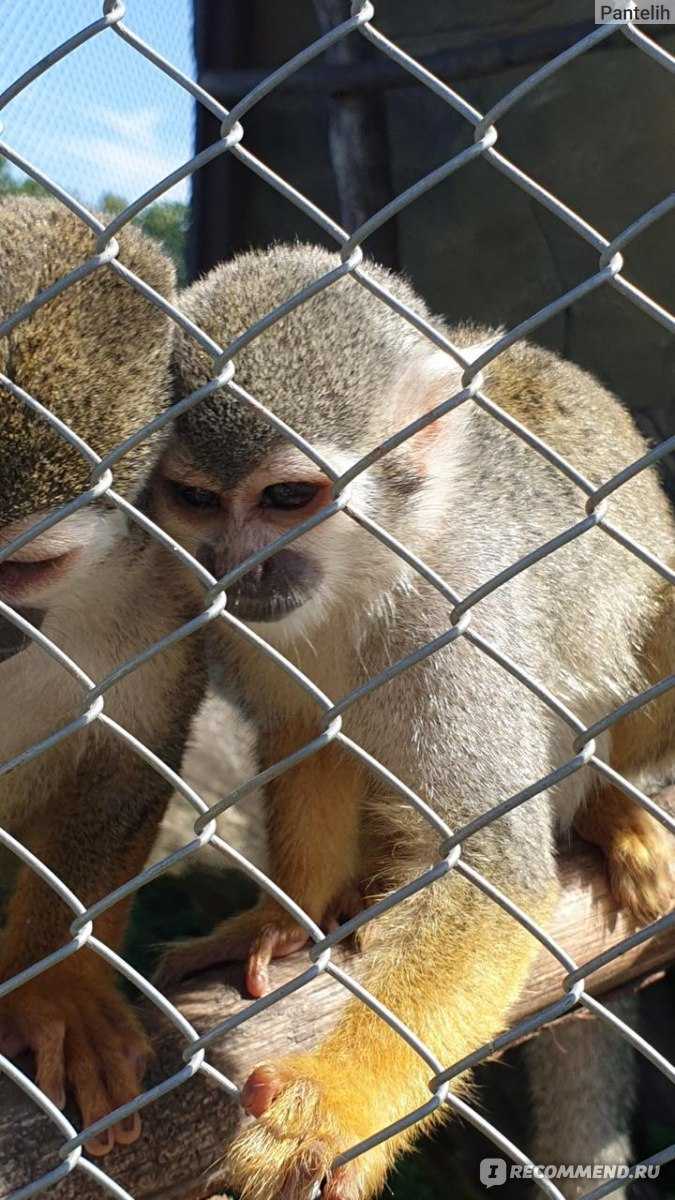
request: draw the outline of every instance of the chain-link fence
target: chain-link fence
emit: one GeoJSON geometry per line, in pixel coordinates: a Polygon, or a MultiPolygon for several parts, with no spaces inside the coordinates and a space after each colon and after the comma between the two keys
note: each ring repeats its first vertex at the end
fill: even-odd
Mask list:
{"type": "MultiPolygon", "coordinates": [[[[675,60],[632,23],[599,27],[525,79],[484,114],[377,31],[371,0],[355,3],[350,19],[330,30],[257,86],[229,111],[136,36],[120,0],[106,0],[102,15],[29,70],[0,96],[1,109],[39,76],[91,38],[119,38],[221,121],[221,138],[138,198],[106,226],[2,138],[0,153],[70,209],[97,236],[96,253],[0,323],[2,337],[73,284],[99,271],[112,271],[185,330],[213,360],[212,380],[101,458],[74,431],[4,374],[0,382],[72,446],[91,468],[90,485],[81,495],[0,550],[1,562],[63,518],[104,496],[197,574],[204,587],[203,612],[96,683],[67,654],[4,601],[0,614],[74,677],[82,689],[82,710],[78,717],[0,766],[1,774],[12,772],[92,722],[100,722],[174,786],[196,813],[193,841],[88,908],[29,850],[3,830],[1,843],[41,878],[72,911],[71,941],[0,986],[2,997],[86,946],[113,966],[168,1018],[185,1040],[184,1065],[170,1077],[80,1132],[32,1081],[4,1056],[0,1068],[43,1110],[63,1137],[60,1165],[14,1193],[15,1200],[38,1193],[74,1171],[86,1171],[113,1196],[128,1198],[128,1193],[82,1151],[90,1138],[173,1090],[200,1071],[236,1099],[239,1088],[206,1060],[208,1048],[239,1024],[326,972],[368,1006],[422,1058],[431,1074],[429,1101],[396,1123],[400,1131],[444,1105],[462,1114],[508,1157],[524,1165],[529,1159],[469,1103],[451,1092],[451,1081],[461,1072],[580,1004],[613,1028],[675,1084],[675,1067],[585,989],[596,970],[673,925],[675,914],[660,919],[580,965],[533,920],[461,857],[466,836],[585,767],[624,792],[673,834],[675,820],[600,758],[596,739],[620,720],[675,685],[673,675],[630,699],[588,728],[544,685],[472,628],[472,608],[484,597],[589,530],[600,530],[673,585],[675,572],[612,522],[611,497],[621,486],[674,449],[675,438],[669,438],[597,488],[558,453],[496,404],[484,389],[483,369],[508,347],[596,288],[610,288],[672,333],[675,318],[624,275],[624,255],[632,241],[675,207],[675,195],[663,198],[611,241],[498,151],[499,119],[568,63],[609,37],[625,37],[660,70],[674,71],[675,60]],[[330,697],[226,611],[227,586],[275,552],[276,542],[217,580],[115,490],[115,466],[123,454],[220,387],[246,407],[257,404],[236,382],[237,352],[283,316],[348,274],[458,364],[463,372],[461,390],[433,409],[434,420],[470,400],[569,479],[586,498],[586,516],[464,597],[350,502],[349,483],[416,432],[420,422],[407,426],[341,475],[313,447],[266,409],[258,410],[333,481],[334,501],[281,540],[285,544],[342,511],[428,581],[450,605],[449,630],[344,697],[330,697]],[[368,274],[360,246],[371,233],[434,186],[478,158],[482,158],[598,252],[597,269],[576,286],[500,336],[472,363],[439,331],[368,274]],[[344,230],[285,179],[276,175],[245,147],[245,115],[281,81],[347,37],[363,37],[467,121],[467,147],[390,202],[356,230],[344,230]],[[562,966],[566,973],[560,999],[459,1062],[439,1062],[419,1038],[334,961],[330,952],[338,941],[451,871],[457,873],[523,926],[562,966]],[[453,830],[414,792],[342,732],[342,715],[356,701],[431,654],[462,637],[527,688],[569,728],[573,752],[568,761],[459,830],[453,830]],[[190,176],[216,156],[231,154],[336,241],[336,266],[263,317],[229,346],[220,346],[117,259],[116,233],[175,183],[190,176]],[[216,831],[216,816],[266,781],[274,778],[333,742],[381,778],[436,831],[443,846],[432,868],[327,935],[273,881],[225,843],[216,831]],[[93,920],[175,864],[196,854],[208,843],[233,860],[304,927],[313,943],[307,968],[293,980],[200,1035],[162,993],[93,934],[93,920]],[[115,683],[172,644],[214,621],[226,621],[312,696],[322,714],[321,735],[209,807],[180,777],[106,714],[106,694],[115,683]]],[[[391,1126],[342,1153],[343,1164],[393,1135],[391,1126]]],[[[675,1144],[646,1161],[660,1164],[675,1157],[675,1144]]],[[[618,1179],[593,1189],[594,1199],[620,1186],[618,1179]]],[[[561,1195],[549,1179],[539,1183],[549,1195],[561,1195]]]]}

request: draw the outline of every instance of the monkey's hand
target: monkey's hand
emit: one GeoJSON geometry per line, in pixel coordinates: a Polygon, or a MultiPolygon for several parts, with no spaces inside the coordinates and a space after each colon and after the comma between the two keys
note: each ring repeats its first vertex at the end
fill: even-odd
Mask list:
{"type": "Polygon", "coordinates": [[[617,830],[606,848],[608,870],[612,893],[620,905],[630,911],[641,927],[670,912],[675,898],[675,883],[673,875],[671,837],[656,820],[640,808],[631,823],[617,830]]]}
{"type": "MultiPolygon", "coordinates": [[[[575,826],[582,837],[600,846],[605,855],[611,891],[618,904],[632,914],[639,925],[644,926],[671,910],[675,893],[673,874],[671,837],[655,819],[634,801],[613,787],[607,787],[590,799],[575,818],[575,826]]],[[[669,789],[653,798],[668,809],[674,789],[669,789]]]]}
{"type": "MultiPolygon", "coordinates": [[[[218,924],[209,935],[177,942],[168,947],[163,955],[154,979],[155,984],[161,988],[194,973],[226,961],[244,961],[246,965],[245,985],[250,995],[257,998],[269,991],[268,966],[273,959],[287,956],[304,946],[308,940],[307,931],[279,905],[269,898],[263,898],[255,907],[218,924]]],[[[356,884],[348,883],[331,901],[320,920],[325,931],[335,930],[341,922],[357,914],[365,903],[361,889],[356,884]]]]}
{"type": "MultiPolygon", "coordinates": [[[[460,877],[452,878],[445,893],[437,891],[431,920],[424,906],[407,913],[408,923],[401,925],[401,910],[380,914],[377,932],[365,950],[370,959],[363,981],[368,992],[413,1031],[428,1050],[422,1055],[374,1009],[357,997],[347,1002],[334,1029],[315,1050],[256,1066],[243,1087],[240,1102],[254,1120],[239,1133],[228,1149],[225,1162],[227,1184],[244,1200],[309,1200],[323,1181],[322,1200],[370,1200],[378,1194],[397,1155],[411,1144],[421,1129],[439,1119],[443,1105],[432,1100],[430,1053],[441,1065],[457,1063],[504,1027],[505,1015],[524,984],[536,947],[530,933],[490,901],[476,896],[460,877]],[[388,1131],[384,1139],[348,1161],[339,1160],[355,1147],[388,1131]],[[426,1113],[419,1125],[404,1120],[426,1113]]],[[[556,896],[554,885],[527,901],[539,920],[547,920],[556,896]]],[[[453,1081],[453,1090],[460,1093],[467,1083],[461,1076],[453,1081]]]]}
{"type": "MultiPolygon", "coordinates": [[[[73,1093],[85,1127],[135,1097],[140,1090],[149,1043],[131,1009],[117,989],[112,971],[95,953],[85,948],[0,998],[0,1052],[11,1057],[28,1049],[35,1056],[37,1086],[60,1108],[64,1108],[67,1090],[73,1093]]],[[[97,1157],[108,1153],[116,1142],[122,1146],[134,1142],[140,1134],[140,1118],[136,1113],[96,1136],[85,1145],[89,1153],[97,1157]]],[[[21,969],[6,945],[0,960],[0,979],[9,979],[21,969]]]]}
{"type": "Polygon", "coordinates": [[[313,1187],[325,1181],[321,1200],[365,1200],[379,1192],[399,1144],[395,1137],[344,1165],[332,1166],[336,1157],[376,1130],[386,1126],[389,1114],[378,1111],[382,1099],[376,1088],[370,1095],[360,1067],[360,1055],[334,1057],[324,1048],[320,1053],[290,1056],[275,1063],[258,1066],[249,1077],[242,1091],[242,1105],[256,1120],[237,1137],[227,1152],[227,1182],[245,1200],[306,1200],[313,1195],[313,1187]]]}
{"type": "Polygon", "coordinates": [[[161,960],[154,982],[161,988],[188,975],[225,961],[244,961],[246,965],[245,985],[251,996],[260,997],[268,991],[268,965],[273,958],[284,957],[305,945],[308,939],[307,931],[282,908],[271,900],[265,899],[258,905],[219,924],[209,935],[175,943],[168,948],[161,960]]]}

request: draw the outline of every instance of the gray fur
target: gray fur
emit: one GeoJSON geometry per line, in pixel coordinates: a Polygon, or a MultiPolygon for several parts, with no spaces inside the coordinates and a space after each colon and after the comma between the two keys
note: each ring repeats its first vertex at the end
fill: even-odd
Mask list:
{"type": "MultiPolygon", "coordinates": [[[[83,437],[97,454],[104,455],[158,413],[168,397],[171,327],[166,318],[107,265],[57,296],[0,340],[0,370],[83,437]]],[[[0,199],[0,320],[7,317],[70,270],[86,262],[95,253],[95,237],[82,222],[57,202],[24,197],[0,199]]],[[[91,469],[81,456],[18,399],[0,386],[0,477],[4,483],[0,525],[71,499],[87,487],[91,469]]],[[[120,261],[163,295],[172,293],[174,269],[157,245],[131,225],[119,232],[120,261]]],[[[144,441],[115,466],[115,486],[124,494],[133,496],[154,455],[152,443],[144,441]]]]}
{"type": "MultiPolygon", "coordinates": [[[[250,343],[236,356],[236,381],[277,414],[291,410],[296,430],[311,439],[329,438],[348,451],[357,439],[361,441],[379,437],[382,399],[391,388],[396,373],[419,344],[419,335],[348,277],[322,291],[250,343]]],[[[199,326],[224,347],[273,308],[335,265],[335,258],[319,247],[278,245],[265,255],[252,251],[220,266],[181,294],[181,306],[199,326]]],[[[198,463],[217,468],[222,479],[234,483],[263,457],[271,446],[280,444],[280,436],[237,400],[221,390],[178,419],[177,431],[198,463]]],[[[175,351],[176,394],[179,399],[210,378],[213,361],[185,332],[178,331],[175,351]]],[[[406,284],[381,268],[377,273],[382,282],[396,286],[400,295],[421,315],[428,315],[425,305],[406,284]]]]}
{"type": "MultiPolygon", "coordinates": [[[[343,731],[424,798],[455,831],[573,758],[573,731],[526,687],[463,636],[344,711],[343,731]]],[[[409,442],[369,471],[360,506],[464,596],[551,538],[584,519],[586,494],[495,419],[472,402],[444,418],[433,435],[409,442]]],[[[651,683],[648,638],[662,607],[662,582],[655,572],[596,527],[530,568],[472,607],[470,628],[531,674],[588,725],[651,683]]],[[[236,382],[326,453],[361,455],[435,403],[423,361],[431,352],[422,336],[352,279],[346,278],[286,316],[235,356],[236,382]]],[[[360,528],[342,513],[295,544],[321,565],[331,587],[319,585],[305,620],[264,626],[259,631],[335,701],[449,629],[452,606],[433,587],[360,528]]],[[[491,399],[598,485],[646,452],[645,443],[619,401],[583,370],[534,345],[520,342],[487,368],[486,390],[491,399]]],[[[561,815],[567,824],[596,781],[587,768],[487,824],[462,844],[462,859],[542,922],[556,887],[556,824],[561,815]]],[[[184,312],[223,347],[280,302],[337,264],[334,256],[314,246],[277,246],[222,265],[180,297],[184,312]]],[[[259,417],[222,392],[178,419],[170,457],[198,467],[226,499],[251,470],[273,459],[282,441],[259,417]]],[[[439,958],[464,971],[476,928],[496,911],[453,874],[380,917],[369,930],[382,958],[395,955],[400,973],[427,931],[435,937],[439,958]]],[[[365,783],[362,804],[361,870],[368,895],[380,895],[419,876],[439,855],[438,836],[396,793],[374,775],[365,783]]],[[[313,702],[265,656],[223,625],[211,628],[211,654],[257,725],[263,756],[270,734],[296,727],[318,732],[320,717],[313,702]]],[[[654,471],[645,471],[610,497],[610,517],[619,528],[665,560],[674,556],[675,523],[654,471]]],[[[178,334],[175,361],[178,398],[209,380],[213,363],[185,334],[178,334]]],[[[494,956],[523,979],[529,953],[514,935],[515,921],[495,922],[494,956]]],[[[405,282],[368,263],[369,273],[426,318],[428,310],[405,282]]],[[[460,326],[447,333],[464,347],[497,333],[460,326]]],[[[487,1004],[491,963],[485,962],[470,1003],[487,1004]]],[[[225,520],[220,539],[235,556],[244,534],[225,520]]],[[[304,847],[318,871],[325,847],[304,847]]],[[[448,369],[447,396],[458,390],[458,372],[448,369]]],[[[610,752],[607,737],[597,745],[603,758],[610,752]]],[[[261,1185],[255,1196],[277,1196],[261,1185]]]]}
{"type": "MultiPolygon", "coordinates": [[[[535,1164],[606,1165],[631,1166],[635,1160],[631,1142],[631,1121],[636,1098],[636,1075],[635,1052],[631,1045],[606,1024],[595,1018],[577,1017],[554,1025],[530,1040],[525,1047],[534,1122],[533,1139],[528,1151],[535,1164]]],[[[607,1007],[619,1018],[635,1029],[638,1016],[638,997],[632,993],[607,1001],[607,1007]]],[[[568,1200],[577,1200],[602,1182],[581,1178],[554,1181],[568,1200]]],[[[629,1188],[621,1187],[611,1194],[619,1200],[625,1200],[629,1188]]]]}
{"type": "MultiPolygon", "coordinates": [[[[463,639],[387,685],[386,691],[345,714],[346,728],[458,825],[556,767],[572,755],[572,737],[530,692],[463,639]]],[[[596,529],[550,556],[476,606],[471,624],[591,721],[640,687],[642,630],[658,602],[658,576],[596,529]]],[[[369,513],[464,594],[583,516],[585,495],[534,451],[471,402],[466,422],[445,418],[450,484],[445,510],[428,510],[440,481],[430,475],[404,503],[390,479],[391,464],[377,464],[370,473],[377,482],[369,513]]],[[[363,454],[392,429],[390,393],[424,343],[418,332],[348,277],[289,314],[236,356],[236,380],[308,439],[363,454]]],[[[598,483],[645,452],[644,441],[620,403],[586,372],[526,342],[510,349],[488,369],[487,393],[598,483]]],[[[350,578],[327,610],[331,628],[312,631],[313,653],[301,637],[283,650],[336,697],[448,627],[448,605],[430,585],[408,571],[401,573],[391,556],[393,585],[373,594],[373,579],[350,578]],[[345,660],[344,645],[354,645],[355,657],[345,660]]],[[[336,264],[333,255],[313,246],[275,246],[271,250],[241,255],[183,293],[180,303],[188,315],[224,346],[276,304],[336,264]]],[[[234,399],[218,393],[177,421],[176,443],[226,488],[269,453],[278,436],[234,399]]],[[[483,861],[487,843],[494,880],[530,882],[553,871],[545,799],[539,798],[490,826],[464,848],[467,855],[483,861]]],[[[611,516],[621,528],[667,559],[675,546],[675,528],[655,473],[645,471],[611,498],[611,516]]],[[[180,396],[207,381],[212,363],[192,340],[180,334],[175,359],[180,396]]],[[[403,281],[369,263],[368,271],[426,317],[425,305],[403,281]]],[[[262,656],[255,655],[256,693],[272,699],[264,721],[275,721],[277,671],[267,690],[258,681],[270,670],[262,656]]],[[[384,554],[371,537],[354,528],[354,554],[376,562],[384,554]]],[[[418,477],[414,440],[394,455],[396,469],[418,477]]],[[[232,668],[246,678],[252,667],[248,650],[232,639],[232,668]]],[[[489,331],[462,326],[448,333],[464,346],[489,336],[489,331]]]]}
{"type": "MultiPolygon", "coordinates": [[[[170,323],[107,267],[47,304],[0,342],[0,370],[63,419],[102,456],[162,410],[169,392],[170,323]]],[[[17,834],[86,906],[110,894],[143,868],[172,786],[103,723],[93,721],[0,778],[0,823],[17,834]]],[[[63,569],[53,577],[12,581],[17,562],[0,565],[0,599],[25,606],[25,615],[97,682],[191,618],[197,610],[174,557],[102,500],[40,538],[63,569]],[[72,537],[70,564],[58,538],[72,537]]],[[[81,1110],[84,1125],[117,1106],[121,1094],[140,1090],[144,1043],[134,1017],[103,960],[84,950],[10,992],[0,1003],[0,1042],[35,1050],[37,1082],[60,1107],[67,1085],[81,1110]]],[[[90,467],[6,389],[0,388],[0,546],[16,534],[16,523],[72,498],[88,486],[90,467]]],[[[114,685],[105,696],[106,714],[174,769],[179,769],[190,721],[205,687],[200,634],[172,645],[114,685]]],[[[71,214],[55,203],[22,198],[0,201],[0,312],[6,316],[94,252],[94,236],[71,214]]],[[[69,724],[87,703],[80,682],[32,641],[9,638],[0,652],[0,760],[3,764],[69,724]]],[[[21,868],[10,903],[0,946],[0,980],[8,978],[67,944],[73,914],[30,867],[21,868]]],[[[120,233],[121,259],[161,292],[171,293],[174,271],[157,246],[134,228],[120,233]]],[[[129,497],[137,494],[156,449],[144,443],[115,467],[114,486],[129,497]]],[[[97,935],[119,950],[129,907],[119,906],[96,921],[97,935]]],[[[98,1138],[98,1154],[134,1137],[119,1126],[98,1138]]]]}

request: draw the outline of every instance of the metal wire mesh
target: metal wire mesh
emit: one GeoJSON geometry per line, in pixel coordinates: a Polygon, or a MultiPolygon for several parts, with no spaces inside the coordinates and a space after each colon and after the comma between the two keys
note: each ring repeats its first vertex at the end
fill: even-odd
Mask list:
{"type": "MultiPolygon", "coordinates": [[[[444,1104],[462,1114],[514,1162],[528,1165],[529,1159],[469,1103],[452,1094],[449,1083],[461,1072],[580,1003],[615,1029],[675,1084],[675,1067],[586,990],[586,979],[601,967],[674,924],[675,913],[660,919],[589,961],[579,964],[539,926],[462,858],[462,844],[471,833],[587,765],[622,790],[674,834],[675,820],[598,757],[596,739],[623,717],[675,684],[673,675],[586,727],[555,695],[471,627],[472,606],[507,581],[596,527],[673,584],[675,571],[614,525],[609,515],[613,492],[674,449],[671,437],[597,488],[545,443],[499,407],[484,390],[482,369],[506,349],[595,288],[610,287],[673,333],[675,318],[624,275],[624,254],[632,241],[675,206],[675,194],[662,199],[610,241],[497,150],[499,120],[513,107],[571,61],[608,37],[624,37],[662,69],[674,72],[675,59],[631,23],[599,27],[526,78],[484,114],[377,31],[371,0],[356,0],[350,18],[313,42],[247,94],[230,112],[143,41],[126,22],[122,0],[105,0],[102,15],[37,63],[0,96],[0,108],[77,47],[94,38],[120,38],[220,120],[219,140],[153,186],[106,225],[2,139],[0,153],[58,198],[97,235],[96,253],[0,323],[1,337],[65,289],[98,270],[113,271],[181,326],[213,358],[212,380],[102,458],[39,401],[1,374],[0,382],[77,450],[91,469],[89,488],[0,551],[0,562],[71,513],[104,496],[195,572],[205,590],[202,613],[96,682],[50,640],[7,604],[0,601],[0,614],[70,673],[82,688],[81,714],[45,739],[0,765],[0,775],[11,771],[92,722],[100,722],[174,786],[196,812],[193,840],[88,908],[33,853],[2,829],[0,841],[34,872],[72,909],[71,941],[0,986],[1,997],[86,946],[124,975],[170,1020],[185,1040],[182,1069],[80,1132],[12,1061],[0,1055],[0,1067],[47,1115],[63,1137],[60,1165],[13,1193],[13,1200],[37,1194],[73,1171],[85,1171],[111,1194],[129,1200],[129,1194],[81,1151],[91,1137],[202,1072],[236,1098],[238,1087],[206,1061],[207,1048],[235,1027],[326,971],[397,1032],[431,1069],[430,1100],[395,1124],[401,1130],[444,1104]],[[432,420],[471,399],[572,481],[586,496],[586,517],[511,565],[465,597],[351,503],[349,484],[373,463],[415,433],[420,422],[409,425],[340,475],[313,447],[250,396],[236,381],[236,352],[285,314],[348,273],[462,367],[462,390],[433,409],[432,420]],[[597,267],[586,279],[502,335],[472,363],[440,332],[367,274],[360,247],[368,235],[435,185],[480,156],[598,252],[597,267]],[[364,37],[466,120],[467,144],[463,150],[403,192],[354,231],[346,231],[244,146],[245,115],[283,80],[336,43],[350,36],[364,37]],[[528,930],[567,971],[559,1000],[458,1062],[440,1063],[419,1038],[331,959],[331,947],[361,925],[453,870],[528,930]],[[571,729],[574,751],[569,761],[459,830],[451,830],[422,799],[342,732],[342,715],[356,700],[448,643],[463,637],[530,690],[571,729]],[[231,154],[315,222],[337,244],[336,266],[255,323],[229,346],[220,346],[118,260],[117,231],[177,182],[224,153],[231,154]],[[452,606],[449,631],[347,695],[334,700],[226,610],[226,591],[233,581],[288,542],[341,510],[427,580],[452,606]],[[221,386],[270,422],[334,481],[334,503],[218,580],[114,490],[114,469],[119,458],[131,447],[221,386]],[[215,817],[253,790],[333,742],[363,762],[437,831],[441,846],[437,863],[413,881],[327,935],[276,884],[217,834],[215,817]],[[312,943],[306,971],[201,1036],[164,995],[93,934],[93,920],[176,863],[195,855],[207,842],[221,851],[305,927],[312,943]],[[213,621],[226,621],[312,696],[322,713],[322,734],[209,807],[179,776],[105,712],[106,693],[116,682],[178,639],[213,621]]],[[[342,1153],[344,1163],[392,1135],[392,1126],[342,1153]]],[[[595,1200],[622,1185],[619,1179],[598,1185],[590,1194],[595,1200]]],[[[644,1163],[663,1163],[675,1157],[674,1144],[644,1163]]],[[[549,1178],[538,1183],[549,1195],[561,1195],[549,1178]]]]}

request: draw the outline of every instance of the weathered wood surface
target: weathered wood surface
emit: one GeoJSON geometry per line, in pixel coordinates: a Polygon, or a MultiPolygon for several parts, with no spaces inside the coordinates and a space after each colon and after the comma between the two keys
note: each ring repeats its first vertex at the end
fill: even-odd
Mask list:
{"type": "MultiPolygon", "coordinates": [[[[242,1113],[223,1091],[200,1074],[145,1109],[143,1136],[134,1146],[116,1150],[99,1164],[135,1197],[179,1197],[183,1200],[198,1200],[226,1187],[226,1175],[221,1160],[229,1138],[241,1126],[242,1113]]],[[[211,1046],[207,1059],[239,1084],[256,1062],[314,1044],[332,1025],[347,997],[343,988],[324,975],[211,1046]]],[[[563,858],[564,896],[554,922],[553,935],[577,962],[583,962],[618,942],[633,929],[611,900],[599,855],[585,845],[563,858]]],[[[56,1165],[60,1135],[18,1088],[5,1079],[0,1082],[0,1191],[4,1195],[56,1165]]],[[[242,968],[236,966],[199,976],[171,992],[171,999],[200,1032],[251,1002],[241,997],[242,968]]],[[[675,958],[675,936],[672,931],[658,939],[652,939],[602,970],[588,981],[589,991],[600,993],[654,972],[675,958]]],[[[513,1023],[560,997],[561,967],[542,951],[525,992],[511,1015],[513,1023]]],[[[147,1083],[151,1084],[167,1077],[179,1067],[182,1044],[174,1029],[154,1010],[145,1013],[157,1052],[147,1083]]],[[[47,1193],[59,1200],[91,1200],[104,1192],[78,1168],[47,1193]]],[[[271,977],[274,986],[299,974],[307,964],[304,954],[274,964],[271,977]]],[[[361,962],[351,951],[337,947],[334,958],[358,976],[361,962]]]]}

